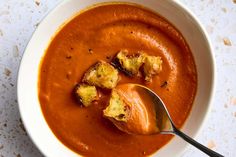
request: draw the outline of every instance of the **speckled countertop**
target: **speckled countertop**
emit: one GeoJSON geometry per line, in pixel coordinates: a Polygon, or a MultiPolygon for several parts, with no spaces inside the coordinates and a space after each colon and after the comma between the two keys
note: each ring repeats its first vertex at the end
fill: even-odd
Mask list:
{"type": "MultiPolygon", "coordinates": [[[[17,73],[24,50],[32,34],[43,17],[58,4],[63,0],[0,0],[0,157],[43,157],[28,137],[20,118],[17,102],[16,91],[16,85],[17,73]]],[[[192,1],[186,0],[179,0],[193,11],[203,24],[210,36],[214,51],[214,55],[216,59],[217,73],[217,81],[216,92],[209,118],[201,133],[195,138],[200,142],[228,157],[236,157],[236,0],[196,0],[192,1]]],[[[192,147],[191,147],[182,155],[185,157],[196,157],[205,156],[204,154],[192,147]]]]}

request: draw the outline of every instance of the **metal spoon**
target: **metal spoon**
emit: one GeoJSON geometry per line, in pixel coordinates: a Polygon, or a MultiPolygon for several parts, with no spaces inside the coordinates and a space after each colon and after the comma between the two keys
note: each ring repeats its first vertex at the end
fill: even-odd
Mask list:
{"type": "Polygon", "coordinates": [[[158,95],[153,92],[153,91],[146,87],[138,84],[126,84],[126,86],[130,86],[129,87],[139,91],[140,92],[146,95],[150,96],[150,101],[151,99],[154,106],[156,114],[156,124],[158,129],[159,127],[159,132],[156,133],[167,134],[172,134],[177,135],[183,139],[187,142],[191,144],[202,151],[208,155],[212,157],[222,157],[224,156],[210,149],[199,143],[193,139],[182,132],[178,129],[177,129],[172,120],[166,107],[164,103],[158,95]]]}

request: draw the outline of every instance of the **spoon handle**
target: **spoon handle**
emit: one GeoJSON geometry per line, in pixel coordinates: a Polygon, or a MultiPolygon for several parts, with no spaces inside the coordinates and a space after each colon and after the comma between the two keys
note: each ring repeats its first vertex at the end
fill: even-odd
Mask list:
{"type": "Polygon", "coordinates": [[[179,136],[187,142],[191,144],[205,153],[211,157],[224,157],[224,156],[214,151],[199,143],[193,139],[182,132],[176,128],[174,128],[174,132],[173,133],[179,136]]]}

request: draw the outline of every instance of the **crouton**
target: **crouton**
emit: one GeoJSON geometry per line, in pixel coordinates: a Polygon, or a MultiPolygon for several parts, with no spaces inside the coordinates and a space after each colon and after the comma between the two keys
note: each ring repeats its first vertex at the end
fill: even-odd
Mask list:
{"type": "Polygon", "coordinates": [[[111,95],[108,106],[107,106],[105,110],[103,110],[103,113],[105,117],[114,119],[115,120],[125,122],[127,121],[128,114],[127,110],[129,106],[125,103],[117,92],[116,89],[113,89],[111,95]]]}
{"type": "Polygon", "coordinates": [[[75,88],[75,94],[78,100],[86,107],[87,107],[92,104],[92,102],[96,101],[97,99],[98,101],[98,94],[95,86],[92,86],[84,84],[77,84],[75,88]]]}
{"type": "Polygon", "coordinates": [[[82,82],[85,82],[89,84],[89,85],[93,85],[99,87],[107,89],[111,89],[115,87],[117,84],[119,80],[119,77],[117,69],[116,69],[111,65],[110,64],[103,61],[99,61],[99,62],[94,65],[95,66],[90,67],[88,71],[85,74],[82,80],[82,82]]]}
{"type": "Polygon", "coordinates": [[[161,69],[162,71],[162,62],[161,57],[153,56],[146,56],[144,62],[143,69],[143,73],[146,81],[150,81],[148,82],[152,81],[152,76],[157,74],[160,73],[161,69]]]}
{"type": "Polygon", "coordinates": [[[140,52],[132,55],[128,55],[128,51],[126,50],[122,50],[120,51],[119,51],[114,60],[115,67],[116,67],[120,70],[124,72],[128,75],[131,76],[138,74],[140,67],[143,65],[145,57],[145,54],[140,52]]]}

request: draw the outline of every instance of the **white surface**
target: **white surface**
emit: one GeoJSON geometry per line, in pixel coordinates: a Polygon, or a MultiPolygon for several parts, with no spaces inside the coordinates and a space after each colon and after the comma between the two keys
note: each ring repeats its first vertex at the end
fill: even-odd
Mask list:
{"type": "MultiPolygon", "coordinates": [[[[54,157],[79,156],[61,144],[50,130],[42,114],[38,98],[38,71],[41,59],[51,39],[60,26],[73,17],[81,10],[90,6],[97,2],[97,0],[88,0],[84,1],[80,0],[69,0],[71,1],[66,1],[60,5],[43,20],[29,42],[26,49],[23,57],[18,75],[19,75],[17,89],[18,100],[21,117],[28,133],[41,152],[48,157],[54,157]]],[[[198,87],[195,101],[190,115],[183,129],[189,136],[194,137],[201,126],[208,112],[214,86],[214,72],[215,74],[212,52],[208,41],[206,38],[206,34],[195,20],[186,10],[176,3],[172,1],[152,0],[145,2],[142,0],[119,0],[126,2],[134,2],[140,4],[153,10],[158,10],[159,14],[166,18],[172,23],[181,31],[188,43],[193,53],[198,71],[198,87]]],[[[170,143],[166,145],[153,156],[160,157],[164,156],[167,157],[179,156],[187,145],[187,143],[178,138],[174,138],[170,143]],[[169,152],[170,149],[172,153],[169,152]]],[[[112,0],[99,0],[99,3],[104,2],[109,2],[112,0]]]]}
{"type": "MultiPolygon", "coordinates": [[[[26,135],[19,120],[20,119],[17,106],[16,97],[16,79],[18,66],[24,49],[39,21],[45,16],[47,12],[59,3],[59,0],[41,1],[40,5],[36,5],[35,1],[11,0],[0,0],[0,87],[0,156],[11,157],[11,156],[34,157],[40,157],[40,154],[26,135]],[[7,77],[7,72],[6,68],[12,72],[7,77]]],[[[213,146],[214,149],[222,153],[226,156],[235,157],[236,153],[236,84],[234,80],[236,80],[236,19],[236,4],[229,0],[208,0],[202,1],[198,0],[193,2],[181,0],[181,2],[186,4],[197,16],[202,22],[208,31],[212,40],[217,66],[217,79],[216,96],[214,99],[213,106],[208,120],[204,128],[197,138],[201,142],[206,145],[213,146]],[[228,38],[231,42],[231,46],[224,45],[223,38],[228,38]]],[[[194,157],[205,156],[194,148],[190,147],[186,152],[184,156],[192,156],[194,157]]]]}

